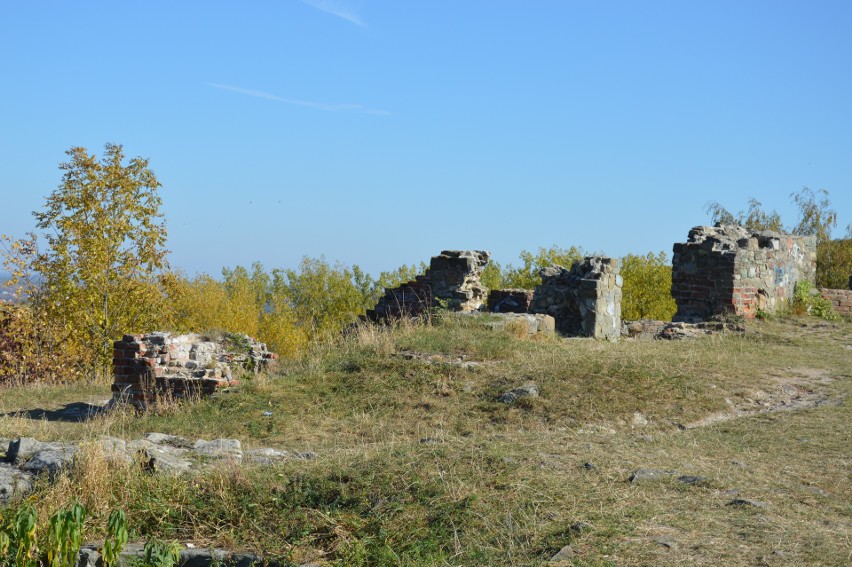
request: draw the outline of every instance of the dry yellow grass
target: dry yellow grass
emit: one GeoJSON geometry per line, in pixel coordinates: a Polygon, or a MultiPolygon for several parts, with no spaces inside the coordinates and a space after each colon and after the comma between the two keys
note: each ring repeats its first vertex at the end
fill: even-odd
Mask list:
{"type": "Polygon", "coordinates": [[[145,475],[135,468],[113,470],[96,454],[86,453],[79,468],[53,486],[40,486],[37,497],[46,511],[79,494],[93,509],[91,531],[96,534],[110,506],[123,505],[136,534],[258,550],[288,558],[343,565],[542,565],[564,546],[569,565],[746,565],[847,564],[850,557],[850,385],[852,377],[852,326],[801,319],[754,323],[745,336],[711,337],[700,341],[603,343],[579,339],[532,339],[487,329],[472,318],[449,318],[431,327],[365,328],[338,344],[319,348],[312,357],[283,366],[281,375],[246,383],[239,392],[143,415],[119,411],[80,423],[51,422],[14,414],[17,410],[105,397],[97,387],[83,392],[55,387],[4,391],[0,401],[0,436],[30,435],[42,439],[92,439],[104,433],[130,439],[152,430],[194,438],[237,437],[247,446],[268,446],[319,453],[316,460],[287,462],[275,468],[226,467],[189,480],[145,475]],[[509,405],[495,401],[502,392],[535,381],[542,395],[509,405]],[[630,474],[642,467],[677,473],[630,484],[630,474]],[[736,498],[765,503],[765,507],[727,505],[736,498]],[[687,485],[678,476],[702,477],[687,485]]]}

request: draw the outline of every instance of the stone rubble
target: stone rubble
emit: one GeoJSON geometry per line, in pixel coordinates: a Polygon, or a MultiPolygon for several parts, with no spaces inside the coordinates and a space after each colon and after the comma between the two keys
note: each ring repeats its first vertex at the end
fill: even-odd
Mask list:
{"type": "Polygon", "coordinates": [[[642,319],[633,321],[624,321],[622,329],[622,337],[631,338],[642,340],[652,340],[658,338],[659,333],[670,323],[665,321],[648,319],[642,319]]]}
{"type": "Polygon", "coordinates": [[[622,336],[628,338],[639,340],[678,340],[698,338],[718,334],[734,333],[741,334],[745,332],[745,327],[741,324],[734,322],[712,321],[695,323],[671,322],[645,319],[641,320],[625,322],[622,328],[622,336]]]}
{"type": "MultiPolygon", "coordinates": [[[[270,559],[257,554],[246,552],[234,552],[222,549],[204,549],[191,547],[181,550],[178,564],[182,567],[253,567],[262,565],[266,567],[319,567],[315,564],[305,563],[297,566],[289,562],[270,559]]],[[[89,543],[82,546],[78,558],[77,567],[102,567],[103,563],[99,550],[101,545],[89,543]]],[[[144,558],[144,545],[140,543],[128,543],[121,552],[120,565],[134,565],[143,564],[144,558]]]]}
{"type": "Polygon", "coordinates": [[[516,313],[490,313],[492,317],[499,317],[498,320],[487,322],[485,326],[492,329],[503,329],[516,325],[522,325],[526,330],[526,334],[533,335],[540,333],[543,335],[554,335],[556,327],[555,319],[551,316],[546,314],[516,313]]]}
{"type": "Polygon", "coordinates": [[[709,321],[691,324],[681,322],[669,323],[657,334],[656,338],[667,340],[678,340],[698,338],[716,334],[734,333],[741,334],[745,332],[745,327],[737,323],[732,323],[709,321]]]}

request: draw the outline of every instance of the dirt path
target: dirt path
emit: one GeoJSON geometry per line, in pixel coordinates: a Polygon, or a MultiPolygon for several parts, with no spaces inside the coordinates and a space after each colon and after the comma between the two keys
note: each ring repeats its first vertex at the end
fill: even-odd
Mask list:
{"type": "Polygon", "coordinates": [[[725,398],[730,410],[708,415],[701,419],[682,426],[686,430],[708,426],[719,422],[766,413],[785,411],[793,411],[818,407],[824,405],[839,405],[843,400],[843,396],[832,395],[827,386],[837,380],[823,370],[805,367],[791,369],[782,376],[771,376],[773,383],[770,387],[752,390],[748,395],[737,401],[725,398]]]}

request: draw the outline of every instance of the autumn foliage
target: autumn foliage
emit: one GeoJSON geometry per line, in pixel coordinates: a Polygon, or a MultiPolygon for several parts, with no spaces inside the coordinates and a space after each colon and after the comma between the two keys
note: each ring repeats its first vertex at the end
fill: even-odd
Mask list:
{"type": "MultiPolygon", "coordinates": [[[[69,161],[61,164],[62,182],[46,199],[44,208],[34,213],[38,231],[18,240],[0,238],[0,255],[20,296],[20,305],[0,304],[0,383],[40,381],[68,381],[109,376],[113,342],[123,334],[161,329],[183,332],[223,331],[250,334],[284,357],[299,357],[313,344],[337,337],[383,295],[383,290],[407,282],[426,269],[425,264],[403,266],[373,277],[359,267],[327,262],[325,258],[304,258],[296,268],[266,270],[260,263],[223,269],[221,278],[205,274],[190,276],[169,268],[166,259],[166,232],[160,209],[159,182],[144,158],[126,159],[121,145],[107,144],[101,159],[76,146],[68,151],[69,161]]],[[[670,320],[676,309],[670,292],[672,268],[664,252],[625,256],[620,260],[623,283],[622,319],[629,320],[644,318],[670,320]]],[[[792,196],[802,215],[793,231],[818,236],[818,286],[845,287],[852,268],[852,238],[832,240],[829,234],[837,219],[824,191],[815,193],[806,189],[792,196]]],[[[568,267],[587,254],[580,247],[553,247],[521,252],[518,265],[489,262],[481,277],[488,288],[533,288],[540,283],[539,269],[554,265],[568,267]]],[[[741,223],[754,228],[782,229],[780,215],[763,211],[760,203],[752,199],[748,211],[733,215],[715,202],[707,208],[716,220],[741,223]]]]}

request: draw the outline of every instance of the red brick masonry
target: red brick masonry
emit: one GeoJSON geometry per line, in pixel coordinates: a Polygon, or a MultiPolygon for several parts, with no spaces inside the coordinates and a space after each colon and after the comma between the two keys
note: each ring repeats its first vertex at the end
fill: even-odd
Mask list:
{"type": "Polygon", "coordinates": [[[852,290],[822,289],[820,291],[821,296],[831,302],[836,312],[843,317],[852,317],[852,290]]]}
{"type": "Polygon", "coordinates": [[[210,395],[218,389],[238,383],[234,378],[234,370],[260,371],[271,368],[277,361],[278,355],[268,351],[265,345],[246,336],[236,335],[215,340],[197,335],[180,335],[172,337],[169,333],[156,332],[144,335],[124,335],[122,340],[114,342],[113,368],[114,382],[112,386],[113,398],[117,401],[127,402],[140,407],[144,407],[164,395],[176,398],[198,395],[210,395]]]}

